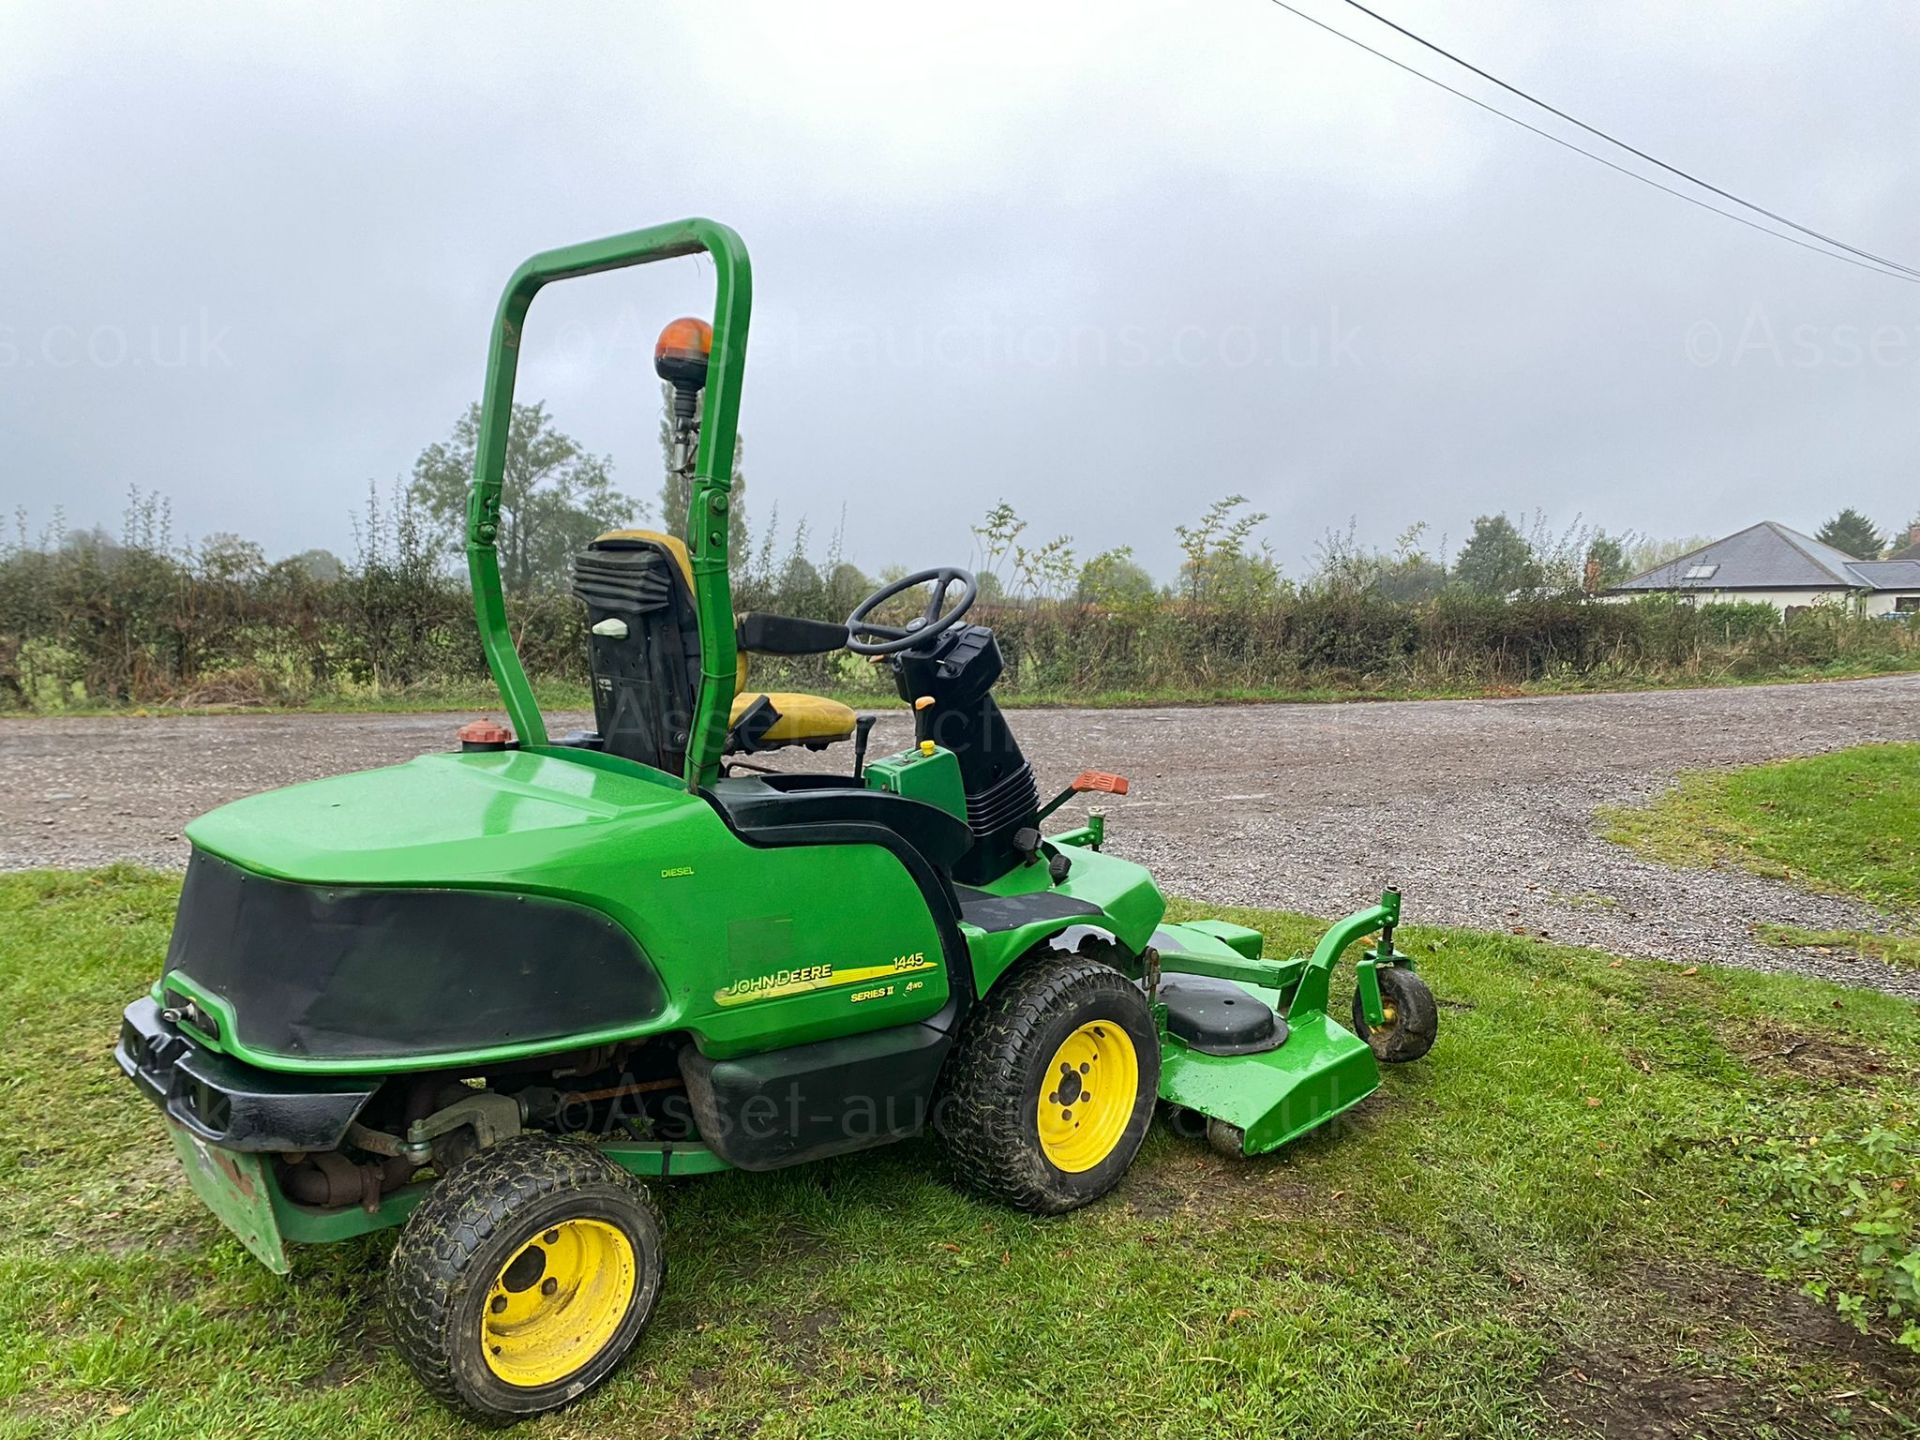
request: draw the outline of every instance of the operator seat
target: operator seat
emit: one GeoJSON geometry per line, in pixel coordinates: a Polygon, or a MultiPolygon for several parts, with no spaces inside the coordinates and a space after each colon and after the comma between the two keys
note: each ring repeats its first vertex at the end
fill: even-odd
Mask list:
{"type": "MultiPolygon", "coordinates": [[[[679,538],[651,530],[621,529],[600,534],[576,560],[574,592],[588,607],[593,694],[601,744],[609,752],[676,773],[683,767],[700,671],[699,635],[689,552],[679,538]]],[[[824,653],[845,644],[845,626],[773,616],[747,615],[736,625],[739,656],[725,749],[730,753],[803,745],[816,750],[853,736],[857,719],[852,709],[829,698],[802,692],[748,690],[749,651],[784,654],[824,653]]]]}

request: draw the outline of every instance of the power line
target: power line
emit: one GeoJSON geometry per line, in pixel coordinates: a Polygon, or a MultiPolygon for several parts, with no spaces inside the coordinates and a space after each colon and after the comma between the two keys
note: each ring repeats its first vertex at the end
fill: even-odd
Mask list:
{"type": "Polygon", "coordinates": [[[1920,278],[1803,241],[1673,188],[1530,123],[1434,77],[1281,0],[1269,0],[1276,6],[1344,41],[1428,83],[1517,126],[1639,182],[1776,239],[1828,258],[1908,283],[1920,283],[1920,278]]]}
{"type": "Polygon", "coordinates": [[[1860,257],[1920,277],[1920,270],[1855,246],[1800,223],[1724,189],[1700,177],[1664,161],[1544,101],[1390,19],[1356,0],[1344,0],[1350,7],[1518,97],[1631,154],[1697,186],[1813,238],[1860,257]]]}

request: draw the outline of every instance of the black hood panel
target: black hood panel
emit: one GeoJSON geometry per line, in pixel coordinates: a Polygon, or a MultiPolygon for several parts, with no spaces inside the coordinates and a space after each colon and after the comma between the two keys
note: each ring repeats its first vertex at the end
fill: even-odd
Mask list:
{"type": "Polygon", "coordinates": [[[553,1039],[648,1021],[662,1013],[666,1001],[660,980],[632,937],[609,917],[571,902],[482,890],[314,885],[264,878],[200,850],[189,864],[166,964],[231,1006],[236,1033],[221,1043],[283,1057],[409,1060],[553,1039]]]}

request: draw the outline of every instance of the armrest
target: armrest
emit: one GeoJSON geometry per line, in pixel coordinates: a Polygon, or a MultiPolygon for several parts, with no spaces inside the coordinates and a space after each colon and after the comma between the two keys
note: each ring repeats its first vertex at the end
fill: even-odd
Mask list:
{"type": "Polygon", "coordinates": [[[750,612],[738,620],[736,627],[737,645],[741,649],[760,653],[782,655],[802,655],[828,653],[845,647],[848,636],[847,627],[841,624],[750,612]]]}

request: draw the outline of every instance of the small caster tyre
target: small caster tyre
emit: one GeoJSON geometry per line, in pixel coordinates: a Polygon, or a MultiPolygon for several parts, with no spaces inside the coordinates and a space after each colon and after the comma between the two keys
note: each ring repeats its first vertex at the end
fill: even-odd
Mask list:
{"type": "Polygon", "coordinates": [[[1206,1123],[1206,1141],[1210,1149],[1225,1158],[1242,1159],[1246,1156],[1244,1131],[1239,1127],[1218,1118],[1209,1118],[1206,1123]]]}
{"type": "Polygon", "coordinates": [[[934,1112],[934,1128],[958,1177],[968,1188],[1014,1208],[1038,1214],[1058,1214],[1089,1203],[1112,1191],[1130,1166],[1152,1123],[1159,1078],[1159,1040],[1149,1004],[1140,987],[1113,968],[1083,956],[1046,954],[1003,979],[969,1015],[954,1049],[934,1112]]]}
{"type": "Polygon", "coordinates": [[[510,1138],[470,1159],[433,1187],[408,1219],[393,1253],[386,1280],[386,1309],[396,1348],[431,1394],[484,1424],[503,1425],[568,1405],[604,1381],[627,1356],[646,1327],[659,1296],[665,1265],[658,1218],[646,1188],[633,1176],[587,1146],[529,1134],[510,1138]]]}
{"type": "Polygon", "coordinates": [[[1159,1108],[1168,1130],[1182,1141],[1204,1141],[1208,1117],[1187,1107],[1164,1101],[1159,1108]]]}
{"type": "Polygon", "coordinates": [[[1437,1036],[1438,1020],[1437,1004],[1429,987],[1416,973],[1401,966],[1381,966],[1377,971],[1384,1019],[1380,1027],[1368,1026],[1360,997],[1356,992],[1353,1008],[1355,1034],[1367,1042],[1377,1058],[1384,1063],[1403,1063],[1421,1058],[1429,1052],[1437,1036]]]}

